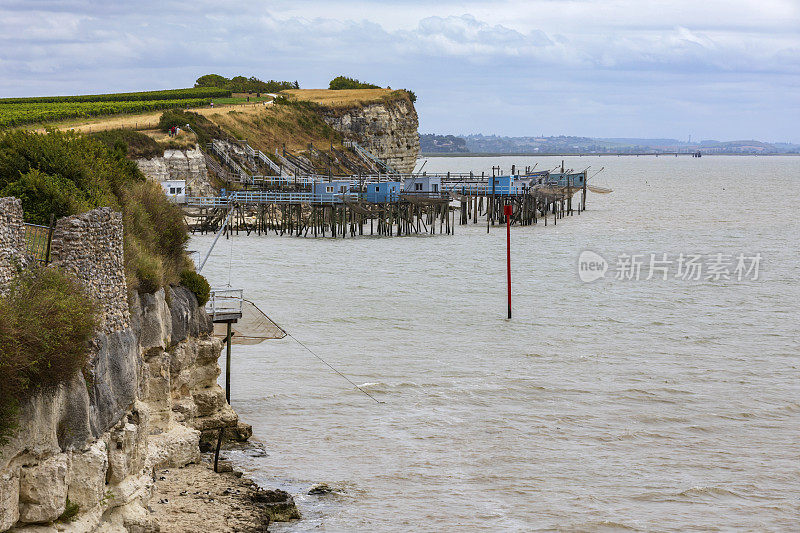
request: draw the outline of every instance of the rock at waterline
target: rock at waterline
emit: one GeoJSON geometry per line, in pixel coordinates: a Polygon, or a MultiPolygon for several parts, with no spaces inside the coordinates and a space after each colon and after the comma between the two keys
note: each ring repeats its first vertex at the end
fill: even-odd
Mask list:
{"type": "Polygon", "coordinates": [[[262,506],[273,522],[284,522],[301,518],[300,514],[291,495],[284,491],[278,489],[274,490],[268,490],[258,489],[252,496],[253,501],[262,506]]]}
{"type": "Polygon", "coordinates": [[[317,483],[308,490],[307,494],[312,495],[318,495],[331,493],[334,490],[330,486],[325,483],[317,483]]]}

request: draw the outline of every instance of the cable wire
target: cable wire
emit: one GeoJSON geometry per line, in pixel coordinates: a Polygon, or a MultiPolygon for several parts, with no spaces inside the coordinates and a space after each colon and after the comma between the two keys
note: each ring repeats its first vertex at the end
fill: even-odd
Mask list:
{"type": "Polygon", "coordinates": [[[385,404],[385,402],[379,400],[356,384],[349,378],[331,365],[302,342],[295,338],[292,334],[287,332],[287,336],[291,338],[300,345],[340,376],[343,378],[361,392],[379,404],[385,404]]]}

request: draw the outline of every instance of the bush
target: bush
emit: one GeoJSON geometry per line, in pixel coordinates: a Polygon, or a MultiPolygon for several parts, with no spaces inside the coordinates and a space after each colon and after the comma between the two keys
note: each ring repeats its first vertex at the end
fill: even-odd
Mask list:
{"type": "Polygon", "coordinates": [[[154,139],[144,134],[133,130],[115,129],[91,134],[90,136],[104,144],[109,150],[123,156],[130,158],[150,158],[163,155],[164,151],[154,139]]]}
{"type": "Polygon", "coordinates": [[[147,181],[134,162],[125,157],[125,150],[114,141],[115,148],[110,149],[106,143],[89,136],[80,136],[74,133],[52,132],[41,134],[23,131],[0,133],[0,193],[22,197],[26,221],[47,224],[51,213],[59,217],[80,213],[95,207],[108,206],[123,213],[125,241],[125,268],[130,288],[150,292],[177,280],[186,263],[185,248],[188,235],[180,208],[169,201],[157,183],[147,181]]]}
{"type": "Polygon", "coordinates": [[[51,213],[57,218],[88,210],[92,202],[91,197],[78,189],[74,182],[60,176],[52,176],[41,172],[37,169],[33,169],[24,174],[21,174],[17,180],[6,184],[0,192],[0,197],[14,196],[21,199],[26,218],[29,222],[37,224],[48,224],[51,213]]]}
{"type": "Polygon", "coordinates": [[[20,401],[36,389],[51,387],[72,377],[76,371],[84,367],[89,353],[88,342],[96,327],[95,307],[78,282],[72,277],[54,268],[41,268],[25,271],[10,284],[8,293],[0,298],[0,403],[0,443],[8,438],[16,425],[16,414],[20,401]]]}
{"type": "Polygon", "coordinates": [[[381,88],[380,86],[368,83],[362,82],[356,79],[344,76],[339,76],[330,81],[329,86],[330,90],[364,89],[377,89],[381,88]]]}
{"type": "Polygon", "coordinates": [[[265,82],[255,77],[236,76],[230,79],[220,75],[214,74],[208,74],[198,78],[195,83],[195,87],[214,87],[223,88],[231,92],[238,93],[276,93],[288,89],[299,89],[300,87],[298,82],[281,81],[271,80],[265,82]]]}
{"type": "Polygon", "coordinates": [[[210,296],[210,286],[206,278],[193,270],[187,269],[182,272],[180,276],[180,284],[192,291],[196,298],[199,306],[204,306],[207,302],[210,296]]]}
{"type": "Polygon", "coordinates": [[[72,502],[67,498],[64,512],[58,517],[56,521],[63,523],[72,522],[80,511],[80,505],[72,502]]]}
{"type": "Polygon", "coordinates": [[[164,286],[178,281],[178,274],[183,268],[187,259],[185,253],[185,246],[188,240],[188,234],[180,208],[166,199],[160,185],[149,181],[130,185],[123,195],[123,220],[126,231],[125,244],[126,272],[129,286],[142,292],[153,292],[164,286]]]}

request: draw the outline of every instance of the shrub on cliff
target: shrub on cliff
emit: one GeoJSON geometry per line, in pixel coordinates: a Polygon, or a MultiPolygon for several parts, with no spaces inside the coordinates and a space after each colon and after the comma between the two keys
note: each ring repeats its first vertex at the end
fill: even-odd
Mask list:
{"type": "Polygon", "coordinates": [[[0,194],[21,197],[26,221],[46,225],[51,214],[61,217],[79,213],[95,207],[108,206],[123,213],[125,240],[125,269],[130,288],[150,292],[169,283],[176,283],[187,259],[184,251],[188,236],[180,208],[170,202],[157,184],[147,181],[134,162],[125,157],[125,151],[115,143],[112,147],[94,138],[69,132],[50,132],[42,134],[18,130],[0,134],[0,194]]]}
{"type": "Polygon", "coordinates": [[[142,292],[153,292],[159,288],[178,281],[178,274],[185,266],[188,259],[185,254],[185,246],[188,239],[188,235],[181,210],[165,198],[160,186],[155,182],[146,181],[132,184],[122,194],[123,212],[123,219],[125,230],[125,261],[127,280],[132,289],[136,289],[142,292]]]}
{"type": "Polygon", "coordinates": [[[129,158],[149,158],[161,156],[164,151],[153,138],[140,132],[131,130],[121,129],[114,129],[112,130],[104,131],[91,134],[90,136],[104,144],[110,151],[118,153],[129,158]]]}
{"type": "Polygon", "coordinates": [[[171,128],[176,126],[185,130],[187,123],[196,135],[200,144],[205,145],[215,139],[228,139],[230,136],[224,133],[220,128],[205,117],[199,114],[179,109],[173,109],[163,112],[159,121],[159,129],[166,132],[171,128]]]}
{"type": "Polygon", "coordinates": [[[96,323],[95,307],[78,282],[73,277],[54,268],[43,267],[25,271],[10,284],[9,292],[0,299],[0,442],[4,441],[14,429],[19,402],[36,389],[53,386],[68,379],[84,366],[89,352],[88,342],[95,329],[96,323]]]}
{"type": "Polygon", "coordinates": [[[352,78],[344,76],[339,76],[330,81],[329,86],[330,90],[364,89],[377,89],[381,88],[380,86],[368,83],[352,78]]]}
{"type": "Polygon", "coordinates": [[[207,302],[210,296],[210,286],[206,278],[193,270],[187,269],[182,272],[180,278],[180,284],[189,289],[195,296],[199,306],[204,306],[207,302]]]}

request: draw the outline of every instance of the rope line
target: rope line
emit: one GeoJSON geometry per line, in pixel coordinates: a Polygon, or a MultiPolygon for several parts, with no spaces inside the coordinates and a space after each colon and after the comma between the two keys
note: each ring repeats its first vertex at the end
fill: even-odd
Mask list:
{"type": "Polygon", "coordinates": [[[327,366],[336,373],[343,378],[361,392],[379,404],[385,404],[385,402],[379,400],[356,384],[349,378],[331,365],[302,342],[295,338],[292,334],[287,332],[287,336],[291,338],[310,353],[313,355],[327,366]]]}

